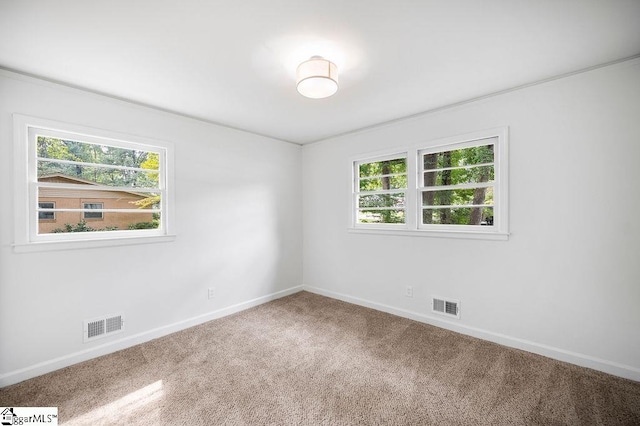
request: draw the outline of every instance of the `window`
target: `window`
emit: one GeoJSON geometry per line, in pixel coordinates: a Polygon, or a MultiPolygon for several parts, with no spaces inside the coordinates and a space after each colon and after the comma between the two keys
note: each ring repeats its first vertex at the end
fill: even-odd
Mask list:
{"type": "Polygon", "coordinates": [[[104,208],[104,204],[102,203],[83,203],[83,209],[86,209],[83,213],[83,217],[86,219],[103,219],[103,214],[102,209],[104,208]],[[101,211],[96,212],[86,211],[88,208],[89,210],[96,209],[101,211]]]}
{"type": "Polygon", "coordinates": [[[55,212],[50,210],[55,208],[55,202],[39,202],[38,205],[38,219],[41,220],[55,220],[55,212]],[[46,210],[40,210],[42,209],[48,209],[46,210]]]}
{"type": "Polygon", "coordinates": [[[460,147],[428,149],[419,152],[420,175],[419,198],[422,202],[420,215],[421,225],[485,226],[493,226],[494,216],[493,212],[495,177],[494,148],[497,138],[473,141],[460,147]]]}
{"type": "Polygon", "coordinates": [[[355,201],[357,206],[356,221],[361,224],[367,223],[400,224],[405,223],[405,203],[407,184],[407,166],[406,157],[398,157],[364,162],[357,162],[355,201]]]}
{"type": "Polygon", "coordinates": [[[171,236],[173,204],[171,158],[172,147],[169,143],[18,115],[14,115],[16,155],[16,191],[17,207],[24,209],[16,214],[16,249],[26,246],[75,247],[73,243],[84,242],[81,246],[127,244],[161,240],[171,236]]]}
{"type": "Polygon", "coordinates": [[[507,128],[500,128],[442,140],[411,147],[404,152],[363,160],[357,159],[353,161],[354,172],[352,214],[352,229],[356,231],[393,232],[401,234],[501,239],[508,237],[507,170],[507,128]]]}

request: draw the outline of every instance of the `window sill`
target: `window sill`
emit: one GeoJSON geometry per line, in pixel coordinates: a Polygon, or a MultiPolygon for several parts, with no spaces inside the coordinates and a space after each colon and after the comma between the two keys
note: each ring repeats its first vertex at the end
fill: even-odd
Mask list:
{"type": "Polygon", "coordinates": [[[161,236],[133,237],[126,237],[103,239],[65,241],[32,242],[25,244],[13,244],[14,253],[40,252],[47,251],[83,249],[105,247],[109,247],[129,245],[148,244],[175,241],[176,235],[163,235],[161,236]]]}
{"type": "Polygon", "coordinates": [[[441,238],[470,239],[502,241],[508,241],[510,233],[488,232],[458,231],[444,231],[420,230],[398,229],[363,228],[352,228],[348,228],[349,233],[360,234],[395,235],[396,236],[421,237],[441,238]]]}

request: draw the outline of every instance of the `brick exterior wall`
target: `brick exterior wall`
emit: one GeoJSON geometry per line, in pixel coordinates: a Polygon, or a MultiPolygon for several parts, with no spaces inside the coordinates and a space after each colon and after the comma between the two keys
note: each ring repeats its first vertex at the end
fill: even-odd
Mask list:
{"type": "MultiPolygon", "coordinates": [[[[69,177],[57,175],[39,178],[40,182],[50,182],[80,184],[77,189],[41,188],[39,196],[39,202],[53,202],[55,208],[82,209],[85,203],[102,203],[104,209],[138,209],[134,202],[146,197],[132,192],[108,191],[92,190],[92,184],[69,177]]],[[[110,227],[115,227],[119,230],[128,230],[130,225],[141,222],[152,222],[153,214],[150,208],[142,209],[140,213],[126,213],[104,212],[102,218],[84,218],[84,212],[54,212],[54,219],[39,219],[39,234],[50,233],[56,229],[64,229],[65,224],[76,225],[83,220],[92,228],[99,229],[110,227]]]]}

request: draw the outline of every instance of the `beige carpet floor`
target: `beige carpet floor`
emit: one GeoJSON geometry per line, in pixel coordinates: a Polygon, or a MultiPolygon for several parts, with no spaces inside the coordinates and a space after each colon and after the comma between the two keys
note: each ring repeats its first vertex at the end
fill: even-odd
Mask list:
{"type": "Polygon", "coordinates": [[[413,321],[309,293],[303,292],[103,357],[65,368],[0,390],[0,406],[59,406],[60,424],[107,425],[354,425],[520,425],[525,424],[640,425],[640,383],[634,382],[455,333],[413,321]]]}

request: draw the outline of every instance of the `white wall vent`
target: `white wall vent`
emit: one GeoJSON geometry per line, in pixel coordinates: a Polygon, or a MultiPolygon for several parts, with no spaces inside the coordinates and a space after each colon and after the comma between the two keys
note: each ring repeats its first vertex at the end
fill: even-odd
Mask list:
{"type": "Polygon", "coordinates": [[[460,317],[460,301],[452,299],[447,299],[439,297],[433,296],[432,299],[432,311],[436,313],[459,319],[460,317]]]}
{"type": "Polygon", "coordinates": [[[124,316],[120,314],[106,316],[105,317],[84,321],[83,336],[83,341],[87,342],[121,332],[124,326],[124,316]]]}

